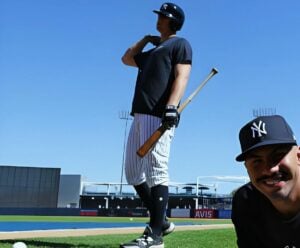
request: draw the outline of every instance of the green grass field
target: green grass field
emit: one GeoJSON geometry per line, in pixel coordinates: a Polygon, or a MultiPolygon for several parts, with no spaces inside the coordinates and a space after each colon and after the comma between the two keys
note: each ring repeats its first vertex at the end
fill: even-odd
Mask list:
{"type": "MultiPolygon", "coordinates": [[[[227,229],[200,230],[194,231],[178,231],[164,238],[166,248],[211,248],[209,247],[218,248],[233,248],[237,247],[235,233],[233,228],[227,229]]],[[[26,243],[29,248],[40,247],[61,248],[65,247],[66,248],[80,247],[85,248],[118,248],[120,243],[131,240],[137,237],[139,233],[135,234],[105,235],[58,238],[45,238],[25,239],[21,240],[26,243]]],[[[111,217],[61,217],[39,216],[0,216],[0,221],[49,221],[64,222],[68,221],[75,222],[87,221],[98,222],[128,222],[129,218],[121,217],[123,218],[111,217]]],[[[178,219],[172,218],[171,220],[175,222],[187,222],[195,224],[227,224],[232,222],[230,220],[218,219],[178,219]]],[[[13,243],[17,240],[0,240],[0,248],[11,248],[13,243]]],[[[133,221],[146,223],[145,222],[149,219],[145,218],[134,218],[133,221]]]]}

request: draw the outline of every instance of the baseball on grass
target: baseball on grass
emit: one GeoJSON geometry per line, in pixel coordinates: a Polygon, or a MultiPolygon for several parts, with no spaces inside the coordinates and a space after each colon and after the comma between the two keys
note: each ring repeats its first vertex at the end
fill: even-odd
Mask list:
{"type": "Polygon", "coordinates": [[[131,221],[133,221],[133,218],[128,219],[131,221]]]}
{"type": "Polygon", "coordinates": [[[17,242],[13,244],[12,248],[27,248],[27,245],[23,242],[17,242]]]}

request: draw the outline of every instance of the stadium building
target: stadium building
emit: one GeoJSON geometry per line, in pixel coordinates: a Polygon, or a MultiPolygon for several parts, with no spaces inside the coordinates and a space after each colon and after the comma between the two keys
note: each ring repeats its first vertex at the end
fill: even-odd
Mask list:
{"type": "MultiPolygon", "coordinates": [[[[78,215],[101,216],[148,216],[147,210],[140,199],[132,190],[132,186],[122,183],[111,183],[91,182],[83,181],[81,175],[60,175],[61,168],[22,167],[14,166],[0,166],[0,214],[18,214],[49,215],[78,215]]],[[[231,212],[231,203],[232,199],[231,195],[219,195],[216,191],[215,185],[208,185],[200,184],[197,177],[197,183],[171,183],[169,188],[170,194],[167,213],[169,217],[215,218],[230,218],[231,212]]]]}

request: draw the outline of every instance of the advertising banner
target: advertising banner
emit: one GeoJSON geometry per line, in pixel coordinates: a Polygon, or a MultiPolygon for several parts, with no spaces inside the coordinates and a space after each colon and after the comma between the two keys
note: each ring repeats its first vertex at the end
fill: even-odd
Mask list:
{"type": "Polygon", "coordinates": [[[194,216],[194,218],[216,218],[216,210],[212,209],[195,209],[194,216]]]}
{"type": "Polygon", "coordinates": [[[176,209],[171,209],[171,217],[174,218],[190,218],[190,209],[178,209],[174,208],[176,209]]]}

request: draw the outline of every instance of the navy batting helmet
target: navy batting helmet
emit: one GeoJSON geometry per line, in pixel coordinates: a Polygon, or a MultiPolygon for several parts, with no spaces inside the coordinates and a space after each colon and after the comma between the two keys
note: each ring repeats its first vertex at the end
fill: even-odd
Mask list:
{"type": "Polygon", "coordinates": [[[171,28],[173,31],[177,31],[181,29],[183,25],[185,18],[185,16],[183,10],[177,5],[173,3],[165,3],[161,6],[160,10],[154,10],[153,12],[157,14],[160,14],[167,17],[171,19],[171,28]]]}

